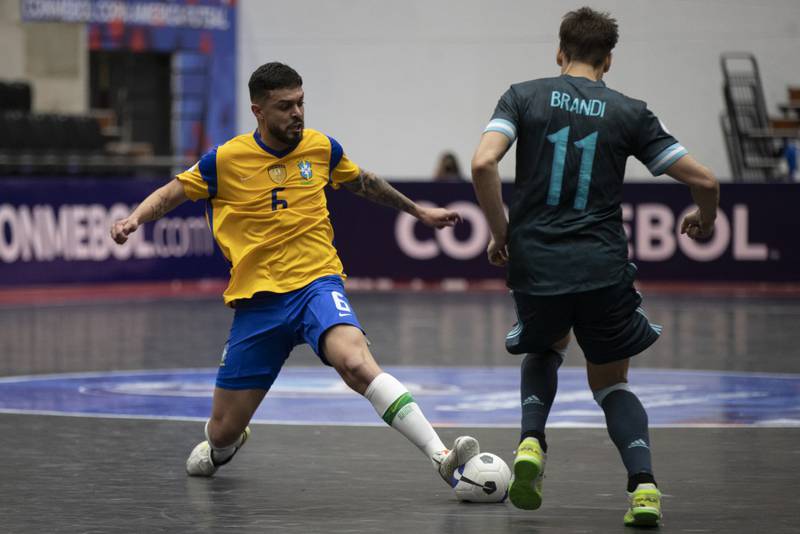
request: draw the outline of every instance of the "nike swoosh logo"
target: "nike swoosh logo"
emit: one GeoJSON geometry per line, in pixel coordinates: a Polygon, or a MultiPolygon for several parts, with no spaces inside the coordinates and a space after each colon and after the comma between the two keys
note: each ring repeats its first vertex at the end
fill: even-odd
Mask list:
{"type": "Polygon", "coordinates": [[[352,315],[349,313],[339,313],[340,318],[341,317],[348,316],[352,315]]]}

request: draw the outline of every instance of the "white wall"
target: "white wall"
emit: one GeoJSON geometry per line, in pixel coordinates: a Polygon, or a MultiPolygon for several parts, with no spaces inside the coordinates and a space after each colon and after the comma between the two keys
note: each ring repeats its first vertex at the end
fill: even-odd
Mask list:
{"type": "Polygon", "coordinates": [[[31,83],[33,94],[32,110],[41,113],[85,113],[88,108],[88,56],[85,24],[67,23],[21,22],[19,0],[0,0],[0,79],[11,81],[25,80],[31,83]]]}
{"type": "Polygon", "coordinates": [[[25,35],[20,19],[19,2],[14,0],[0,0],[0,51],[0,65],[2,69],[0,73],[0,79],[7,80],[21,79],[24,75],[25,63],[24,39],[25,35]]]}
{"type": "MultiPolygon", "coordinates": [[[[276,59],[292,65],[304,77],[307,125],[337,138],[354,161],[385,176],[404,178],[430,177],[440,151],[453,148],[465,168],[497,100],[510,83],[559,73],[554,60],[560,17],[573,6],[558,0],[514,0],[493,2],[477,0],[407,0],[400,2],[365,0],[310,0],[283,3],[243,0],[239,9],[238,124],[241,131],[255,128],[248,104],[247,79],[256,66],[276,59]]],[[[690,151],[724,178],[730,175],[718,117],[723,108],[719,56],[722,51],[740,50],[753,52],[759,60],[768,106],[777,115],[776,103],[786,100],[786,85],[800,85],[800,0],[598,0],[590,3],[594,8],[610,11],[619,21],[621,38],[614,54],[614,67],[604,80],[613,88],[646,101],[690,151]]],[[[648,175],[646,169],[632,159],[627,174],[636,177],[648,175]]],[[[513,154],[508,155],[500,168],[504,176],[513,176],[513,154]]]]}

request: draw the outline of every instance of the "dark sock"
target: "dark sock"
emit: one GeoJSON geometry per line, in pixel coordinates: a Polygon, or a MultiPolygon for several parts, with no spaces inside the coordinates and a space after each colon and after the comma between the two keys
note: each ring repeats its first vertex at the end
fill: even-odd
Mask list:
{"type": "Polygon", "coordinates": [[[602,402],[601,406],[604,412],[609,435],[619,451],[629,476],[633,477],[639,475],[648,474],[652,477],[652,467],[647,413],[636,395],[627,389],[617,389],[606,395],[602,402]]]}
{"type": "Polygon", "coordinates": [[[536,437],[539,441],[543,451],[547,452],[547,445],[545,439],[545,426],[557,389],[557,372],[563,360],[562,354],[549,350],[541,354],[526,354],[521,366],[521,400],[522,408],[521,441],[527,437],[536,437]]]}
{"type": "Polygon", "coordinates": [[[633,475],[629,476],[628,481],[627,490],[629,493],[635,491],[639,484],[648,483],[657,485],[653,475],[650,473],[638,473],[633,475]]]}
{"type": "Polygon", "coordinates": [[[542,448],[543,452],[547,453],[547,445],[544,432],[534,431],[523,432],[520,439],[520,443],[526,439],[530,437],[538,440],[542,448]]]}

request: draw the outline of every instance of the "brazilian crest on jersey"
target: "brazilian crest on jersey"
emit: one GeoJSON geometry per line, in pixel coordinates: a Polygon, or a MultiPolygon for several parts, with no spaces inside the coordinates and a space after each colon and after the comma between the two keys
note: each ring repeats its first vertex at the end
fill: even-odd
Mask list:
{"type": "Polygon", "coordinates": [[[223,296],[226,304],[262,291],[285,293],[298,289],[323,276],[336,275],[344,277],[343,268],[333,244],[333,231],[329,219],[324,188],[328,185],[335,188],[358,177],[361,171],[344,153],[340,144],[334,139],[314,130],[306,129],[299,145],[284,151],[273,150],[262,141],[258,132],[240,135],[206,153],[195,166],[177,176],[187,196],[193,200],[206,199],[208,223],[222,252],[231,264],[229,284],[223,296]]]}
{"type": "Polygon", "coordinates": [[[313,178],[312,166],[311,162],[306,160],[302,160],[297,165],[302,179],[307,181],[313,178]]]}

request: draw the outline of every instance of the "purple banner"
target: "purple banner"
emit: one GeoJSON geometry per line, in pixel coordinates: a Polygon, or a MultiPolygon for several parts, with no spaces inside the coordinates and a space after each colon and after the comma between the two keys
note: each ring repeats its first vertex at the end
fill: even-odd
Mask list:
{"type": "Polygon", "coordinates": [[[0,286],[96,282],[218,278],[227,277],[227,264],[215,244],[206,222],[203,202],[186,203],[162,219],[135,232],[124,246],[117,245],[111,240],[109,230],[112,222],[126,216],[149,192],[163,185],[163,181],[112,178],[94,179],[62,179],[29,178],[25,179],[2,179],[0,183],[0,286]]]}
{"type": "MultiPolygon", "coordinates": [[[[800,248],[797,240],[800,233],[800,218],[794,215],[790,207],[800,205],[800,186],[791,184],[723,184],[715,234],[708,242],[698,243],[679,235],[679,223],[683,214],[694,206],[688,188],[679,184],[631,183],[624,186],[623,220],[629,236],[630,257],[639,265],[639,279],[670,281],[751,281],[800,282],[800,248]]],[[[418,278],[430,280],[451,277],[478,279],[504,277],[504,270],[487,264],[485,250],[489,237],[489,230],[477,205],[471,184],[397,183],[396,187],[416,201],[445,206],[460,212],[465,222],[455,228],[436,232],[417,223],[410,217],[366,202],[345,192],[334,192],[329,195],[329,205],[336,235],[336,245],[348,275],[360,277],[385,277],[400,280],[418,278]]],[[[512,192],[512,184],[504,184],[504,198],[509,199],[512,192]]]]}
{"type": "MultiPolygon", "coordinates": [[[[129,213],[133,206],[164,182],[118,178],[51,178],[2,179],[0,188],[0,286],[121,281],[226,278],[228,266],[215,245],[204,216],[204,204],[188,202],[161,220],[145,226],[124,246],[115,245],[109,237],[109,224],[129,213]]],[[[722,203],[714,237],[706,243],[692,242],[677,232],[681,215],[693,205],[687,188],[679,185],[633,183],[625,186],[623,217],[629,236],[631,256],[639,267],[639,279],[671,281],[705,281],[800,282],[800,249],[797,245],[800,222],[789,207],[800,204],[800,186],[789,184],[727,184],[722,186],[722,203]]],[[[381,207],[342,190],[329,192],[329,207],[335,231],[335,243],[349,276],[400,280],[458,278],[475,280],[503,278],[504,270],[490,266],[484,258],[489,232],[469,184],[411,183],[396,183],[397,188],[418,202],[449,207],[460,212],[465,222],[455,228],[434,232],[409,216],[381,207]]],[[[504,186],[504,194],[511,194],[511,185],[504,186]]]]}

